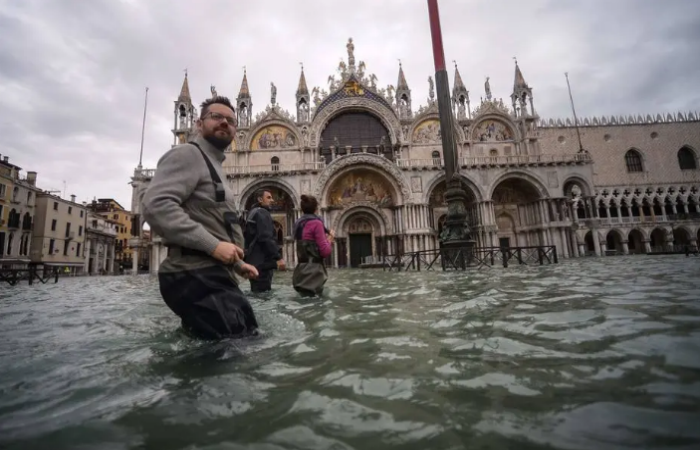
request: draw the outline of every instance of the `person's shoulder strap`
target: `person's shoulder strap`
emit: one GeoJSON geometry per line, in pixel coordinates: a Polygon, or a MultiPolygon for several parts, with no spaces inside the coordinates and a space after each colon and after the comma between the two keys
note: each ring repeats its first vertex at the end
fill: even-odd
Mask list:
{"type": "Polygon", "coordinates": [[[195,146],[199,150],[207,165],[210,175],[215,186],[215,190],[216,202],[221,202],[225,201],[225,191],[223,183],[220,177],[213,166],[210,160],[201,148],[196,142],[188,142],[195,146]]]}
{"type": "Polygon", "coordinates": [[[295,238],[296,240],[300,240],[302,236],[305,226],[310,222],[315,221],[317,220],[321,222],[321,223],[323,227],[323,220],[317,217],[308,217],[310,218],[305,218],[300,220],[298,224],[298,227],[296,231],[295,238]]]}

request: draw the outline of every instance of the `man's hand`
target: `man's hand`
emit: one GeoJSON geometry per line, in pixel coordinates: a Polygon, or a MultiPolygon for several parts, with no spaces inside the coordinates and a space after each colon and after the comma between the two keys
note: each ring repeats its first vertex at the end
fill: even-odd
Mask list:
{"type": "Polygon", "coordinates": [[[286,270],[286,264],[284,260],[285,259],[281,259],[277,261],[277,268],[282,271],[286,270]]]}
{"type": "Polygon", "coordinates": [[[234,244],[227,242],[221,241],[217,246],[212,255],[216,259],[226,264],[231,264],[239,260],[242,260],[244,256],[244,252],[241,248],[234,244]]]}
{"type": "Polygon", "coordinates": [[[238,274],[247,279],[256,279],[259,275],[258,270],[252,265],[245,263],[241,264],[236,270],[238,274]]]}

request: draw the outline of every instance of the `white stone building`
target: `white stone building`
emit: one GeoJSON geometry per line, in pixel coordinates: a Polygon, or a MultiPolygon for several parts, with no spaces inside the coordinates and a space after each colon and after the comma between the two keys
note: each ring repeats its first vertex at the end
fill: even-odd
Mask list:
{"type": "MultiPolygon", "coordinates": [[[[469,199],[469,223],[478,247],[555,245],[561,257],[651,252],[688,244],[696,246],[700,233],[698,152],[700,148],[700,118],[697,113],[583,119],[576,128],[570,120],[542,120],[536,112],[532,91],[516,62],[513,92],[508,102],[493,98],[487,78],[484,98],[474,108],[457,69],[451,83],[460,176],[469,199]]],[[[283,111],[276,102],[277,90],[272,84],[270,103],[255,116],[246,74],[237,97],[238,132],[223,164],[241,210],[250,210],[255,190],[269,187],[277,201],[273,213],[288,262],[296,260],[289,232],[299,214],[300,194],[311,194],[318,197],[325,222],[338,233],[330,261],[335,267],[353,267],[369,257],[436,248],[446,213],[440,125],[432,77],[427,104],[414,110],[410,86],[399,64],[396,86],[378,87],[376,75],[366,73],[365,62],[355,64],[354,45],[348,42],[348,61],[341,62],[335,75],[330,76],[328,89],[309,89],[302,69],[296,94],[296,115],[283,111]]],[[[197,115],[186,76],[174,109],[174,145],[191,140],[197,115]]],[[[154,169],[138,169],[134,172],[132,211],[140,215],[140,201],[154,169]]],[[[150,243],[132,242],[164,259],[166,252],[156,236],[150,243]]]]}
{"type": "Polygon", "coordinates": [[[115,269],[114,264],[119,222],[108,219],[96,213],[88,212],[86,224],[85,261],[85,273],[89,275],[100,275],[115,274],[115,269]]]}

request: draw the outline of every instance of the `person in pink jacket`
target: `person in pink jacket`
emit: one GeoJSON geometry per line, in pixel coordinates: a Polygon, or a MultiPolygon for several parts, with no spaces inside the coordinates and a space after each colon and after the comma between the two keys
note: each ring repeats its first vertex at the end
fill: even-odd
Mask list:
{"type": "Polygon", "coordinates": [[[301,195],[301,209],[304,214],[295,222],[293,234],[297,247],[298,263],[293,274],[293,286],[295,290],[304,296],[321,295],[328,277],[324,259],[330,256],[335,235],[334,231],[326,228],[322,220],[317,214],[318,202],[315,197],[307,195],[301,195]]]}

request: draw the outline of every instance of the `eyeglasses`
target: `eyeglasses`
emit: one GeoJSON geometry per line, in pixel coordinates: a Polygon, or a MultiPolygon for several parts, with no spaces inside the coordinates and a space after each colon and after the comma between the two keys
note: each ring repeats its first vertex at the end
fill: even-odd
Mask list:
{"type": "Polygon", "coordinates": [[[206,115],[205,118],[210,118],[215,121],[220,122],[225,120],[228,124],[232,126],[236,124],[236,120],[235,117],[227,116],[215,112],[211,112],[206,115]]]}

